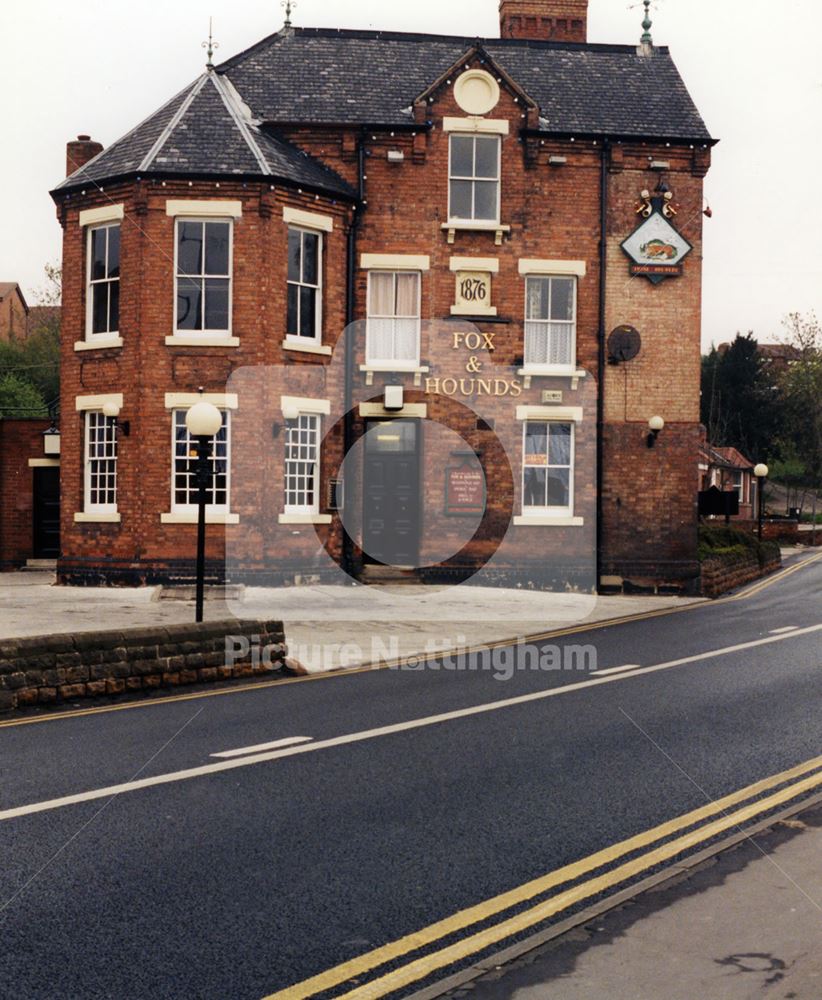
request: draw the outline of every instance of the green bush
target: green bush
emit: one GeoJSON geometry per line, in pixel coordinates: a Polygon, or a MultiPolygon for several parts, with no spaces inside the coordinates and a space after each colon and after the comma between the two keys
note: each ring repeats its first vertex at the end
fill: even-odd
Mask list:
{"type": "Polygon", "coordinates": [[[760,543],[756,534],[731,527],[702,525],[699,530],[698,558],[701,562],[711,558],[721,558],[726,562],[731,564],[742,561],[752,553],[757,557],[760,567],[764,567],[767,561],[779,555],[780,551],[779,543],[775,541],[764,541],[760,543]]]}

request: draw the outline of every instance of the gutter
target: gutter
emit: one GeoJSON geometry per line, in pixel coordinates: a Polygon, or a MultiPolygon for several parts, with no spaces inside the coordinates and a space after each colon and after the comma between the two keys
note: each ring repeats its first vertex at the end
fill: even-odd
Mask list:
{"type": "Polygon", "coordinates": [[[597,400],[597,448],[596,491],[597,495],[596,556],[596,592],[599,592],[602,574],[603,526],[603,492],[604,420],[606,353],[606,329],[607,253],[608,175],[608,161],[611,145],[610,139],[603,137],[601,149],[600,184],[599,307],[598,311],[597,400]]]}
{"type": "MultiPolygon", "coordinates": [[[[355,301],[355,285],[357,236],[364,205],[365,189],[365,155],[366,129],[362,127],[358,143],[358,189],[354,215],[348,234],[346,287],[346,329],[344,349],[344,363],[345,369],[344,390],[343,445],[344,456],[347,456],[354,443],[354,418],[352,409],[353,397],[353,377],[355,360],[354,339],[352,328],[356,316],[355,301]]],[[[343,556],[342,567],[349,575],[353,575],[353,543],[343,523],[343,556]]]]}

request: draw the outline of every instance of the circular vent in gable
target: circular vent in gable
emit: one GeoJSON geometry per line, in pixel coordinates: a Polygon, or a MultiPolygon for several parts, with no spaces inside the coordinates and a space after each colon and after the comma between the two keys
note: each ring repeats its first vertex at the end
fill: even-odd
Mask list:
{"type": "Polygon", "coordinates": [[[495,108],[500,98],[500,90],[496,80],[486,71],[478,69],[472,69],[463,73],[456,82],[454,89],[454,97],[460,108],[469,115],[485,115],[495,108]]]}

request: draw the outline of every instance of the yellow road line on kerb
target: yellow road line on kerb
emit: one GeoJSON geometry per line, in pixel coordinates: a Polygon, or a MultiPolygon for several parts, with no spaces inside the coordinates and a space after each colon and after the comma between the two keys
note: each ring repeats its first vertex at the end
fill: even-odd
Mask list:
{"type": "Polygon", "coordinates": [[[83,708],[64,712],[0,722],[0,729],[58,721],[213,697],[232,695],[284,685],[336,679],[363,673],[397,668],[411,661],[433,660],[456,651],[461,655],[469,655],[473,652],[506,647],[522,640],[533,644],[558,638],[691,611],[700,608],[712,607],[754,596],[788,576],[822,559],[822,552],[779,572],[737,594],[712,601],[700,601],[681,607],[667,608],[567,627],[521,637],[511,637],[473,647],[434,653],[420,652],[389,661],[384,661],[323,673],[281,678],[206,691],[184,693],[134,701],[116,705],[83,708]]]}
{"type": "MultiPolygon", "coordinates": [[[[822,768],[822,756],[762,780],[706,805],[515,888],[339,965],[302,982],[270,995],[264,1000],[302,1000],[341,985],[411,953],[528,901],[564,883],[575,880],[638,850],[642,849],[741,803],[822,768]]],[[[822,784],[822,771],[808,780],[815,785],[822,784]]],[[[800,793],[800,785],[791,785],[787,790],[792,796],[800,793]]],[[[702,834],[703,827],[695,833],[702,834]]]]}
{"type": "Polygon", "coordinates": [[[578,903],[606,891],[711,839],[822,785],[822,774],[817,774],[784,790],[737,811],[683,836],[576,887],[565,891],[554,897],[497,925],[480,932],[387,974],[372,982],[341,995],[337,1000],[377,1000],[492,946],[512,936],[527,930],[578,903]]]}

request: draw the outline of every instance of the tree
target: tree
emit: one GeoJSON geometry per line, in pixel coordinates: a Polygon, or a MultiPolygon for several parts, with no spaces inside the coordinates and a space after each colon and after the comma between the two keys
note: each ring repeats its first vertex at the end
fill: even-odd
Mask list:
{"type": "MultiPolygon", "coordinates": [[[[19,393],[18,383],[23,382],[32,387],[41,403],[51,404],[59,398],[60,320],[61,269],[56,265],[45,265],[46,286],[38,292],[37,309],[30,314],[36,318],[36,324],[25,339],[11,342],[0,342],[0,377],[13,376],[16,381],[12,383],[12,395],[19,393]]],[[[27,395],[27,408],[35,398],[27,395]]]]}
{"type": "Polygon", "coordinates": [[[0,375],[0,416],[16,418],[44,418],[48,416],[47,407],[42,395],[29,381],[14,374],[0,375]]]}
{"type": "Polygon", "coordinates": [[[778,452],[781,424],[781,406],[778,387],[774,385],[758,350],[758,343],[750,331],[745,337],[739,333],[724,354],[714,349],[703,360],[701,418],[708,432],[710,442],[715,445],[736,447],[753,462],[775,457],[778,452]]]}
{"type": "Polygon", "coordinates": [[[783,322],[789,342],[798,349],[799,357],[788,365],[780,380],[780,388],[785,404],[785,418],[784,437],[804,471],[801,476],[803,486],[819,490],[822,485],[822,327],[813,312],[806,316],[792,312],[783,322]]]}

